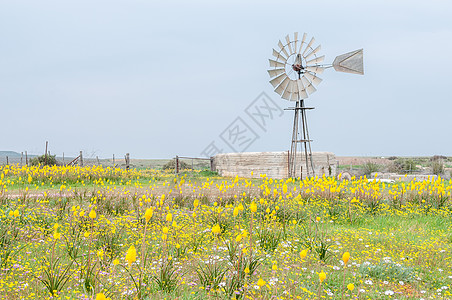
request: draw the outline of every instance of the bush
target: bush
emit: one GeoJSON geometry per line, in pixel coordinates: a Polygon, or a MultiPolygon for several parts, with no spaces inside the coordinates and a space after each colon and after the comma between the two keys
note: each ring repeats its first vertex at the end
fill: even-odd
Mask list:
{"type": "Polygon", "coordinates": [[[400,173],[411,173],[417,171],[416,163],[413,159],[409,158],[397,158],[389,168],[391,172],[400,173]]]}
{"type": "Polygon", "coordinates": [[[375,172],[379,171],[380,167],[379,165],[373,162],[369,161],[365,163],[363,167],[363,175],[369,176],[370,175],[374,172],[375,172]]]}
{"type": "Polygon", "coordinates": [[[47,155],[47,160],[45,155],[40,155],[42,156],[35,157],[30,160],[30,164],[33,166],[42,165],[46,165],[51,166],[58,165],[58,163],[56,159],[56,155],[47,155]]]}
{"type": "Polygon", "coordinates": [[[444,171],[444,163],[440,160],[434,160],[433,162],[432,160],[431,166],[433,174],[437,175],[441,175],[444,171]]]}
{"type": "MultiPolygon", "coordinates": [[[[176,162],[175,164],[175,159],[174,159],[170,161],[163,166],[163,170],[174,170],[175,168],[176,162]]],[[[190,169],[191,169],[191,166],[185,162],[180,160],[179,161],[179,170],[190,169]]]]}

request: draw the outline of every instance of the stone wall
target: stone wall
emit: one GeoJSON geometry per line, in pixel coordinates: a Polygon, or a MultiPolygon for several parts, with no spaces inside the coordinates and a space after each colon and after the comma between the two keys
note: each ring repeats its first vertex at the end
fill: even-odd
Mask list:
{"type": "MultiPolygon", "coordinates": [[[[270,178],[280,179],[288,177],[288,151],[280,152],[255,152],[233,153],[227,153],[219,154],[213,157],[212,165],[212,169],[217,172],[222,176],[228,176],[233,177],[237,175],[240,177],[251,177],[258,178],[261,174],[265,174],[270,178]],[[254,174],[251,176],[251,171],[254,174]]],[[[312,152],[315,175],[321,176],[324,174],[327,176],[336,176],[337,161],[335,155],[330,152],[312,152]],[[332,170],[330,175],[329,168],[332,170]]],[[[305,163],[305,156],[300,154],[297,157],[297,167],[298,173],[297,177],[300,177],[302,170],[306,170],[305,163]]],[[[307,175],[303,173],[303,178],[307,175]]]]}

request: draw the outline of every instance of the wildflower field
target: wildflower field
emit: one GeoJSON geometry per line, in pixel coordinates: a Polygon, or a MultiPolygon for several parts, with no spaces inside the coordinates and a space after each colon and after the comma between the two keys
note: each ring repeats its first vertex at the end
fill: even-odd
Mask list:
{"type": "Polygon", "coordinates": [[[0,299],[414,299],[452,299],[452,221],[451,182],[442,179],[389,184],[366,178],[338,179],[324,177],[301,180],[274,180],[263,175],[258,179],[220,177],[208,170],[177,175],[154,170],[125,170],[99,167],[34,167],[0,166],[0,299]]]}

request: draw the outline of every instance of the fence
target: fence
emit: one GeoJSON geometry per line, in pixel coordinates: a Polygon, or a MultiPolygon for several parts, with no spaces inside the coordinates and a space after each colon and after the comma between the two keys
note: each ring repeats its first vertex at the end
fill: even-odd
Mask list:
{"type": "Polygon", "coordinates": [[[174,171],[177,175],[181,170],[190,170],[192,171],[197,170],[208,169],[212,171],[212,158],[203,158],[193,157],[177,156],[173,159],[174,161],[174,171]]]}

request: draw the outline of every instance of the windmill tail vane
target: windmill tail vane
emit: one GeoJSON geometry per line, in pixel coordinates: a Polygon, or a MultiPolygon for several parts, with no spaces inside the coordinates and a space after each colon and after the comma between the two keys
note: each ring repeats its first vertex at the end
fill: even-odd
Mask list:
{"type": "Polygon", "coordinates": [[[336,57],[332,64],[323,64],[325,57],[324,55],[320,56],[321,45],[315,45],[315,37],[309,38],[305,32],[299,40],[298,32],[294,32],[293,39],[287,34],[283,42],[279,40],[276,48],[272,52],[272,57],[269,61],[270,68],[268,71],[270,78],[270,83],[273,87],[275,92],[279,94],[283,99],[296,102],[295,107],[291,108],[295,111],[291,147],[288,165],[288,177],[302,177],[315,176],[311,147],[306,115],[306,111],[313,108],[305,107],[304,100],[317,91],[316,87],[323,81],[318,75],[322,74],[325,69],[332,68],[339,72],[364,75],[363,58],[363,49],[357,50],[340,55],[336,57]],[[302,155],[304,151],[305,171],[302,165],[297,164],[297,151],[298,145],[300,145],[302,155]]]}

